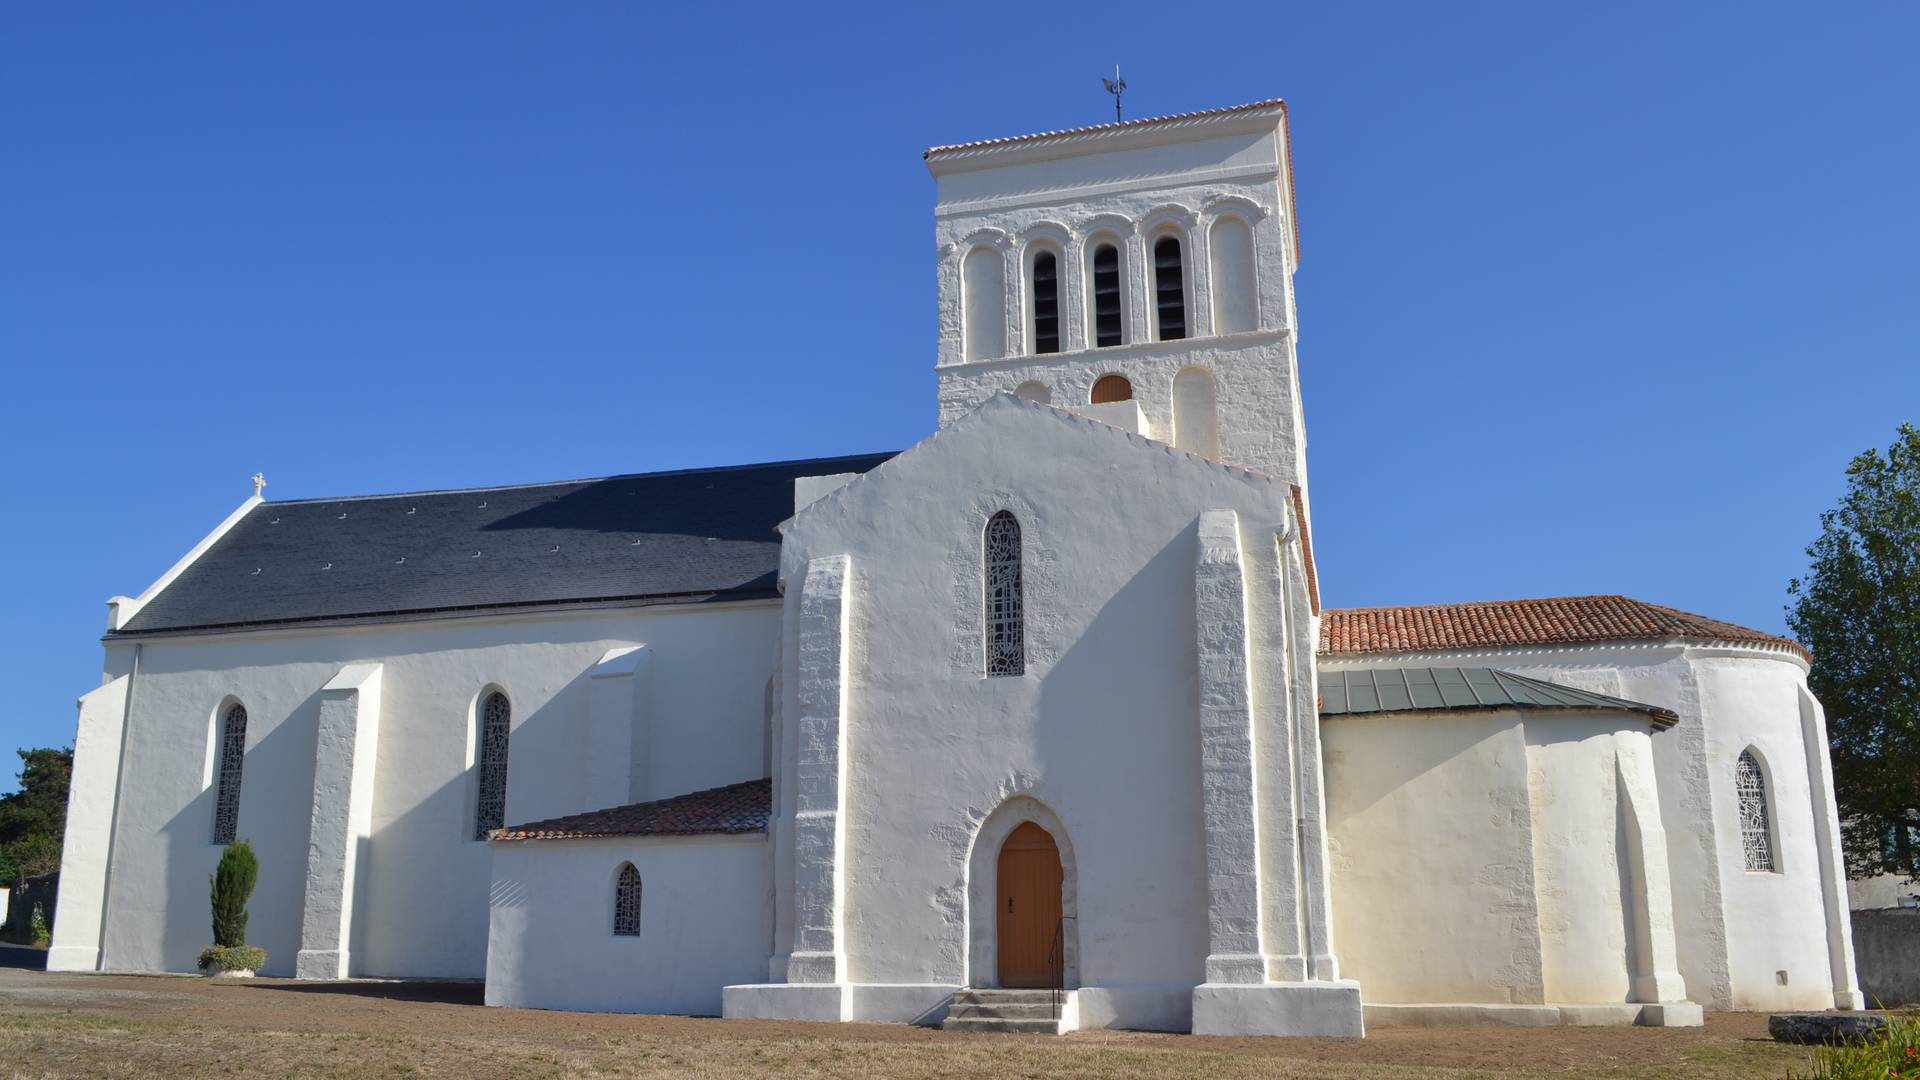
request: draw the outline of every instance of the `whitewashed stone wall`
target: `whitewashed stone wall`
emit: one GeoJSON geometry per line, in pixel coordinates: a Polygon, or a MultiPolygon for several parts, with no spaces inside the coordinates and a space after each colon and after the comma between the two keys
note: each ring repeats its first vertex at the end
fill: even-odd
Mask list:
{"type": "Polygon", "coordinates": [[[762,976],[771,926],[770,864],[765,834],[737,836],[508,841],[493,842],[491,879],[485,891],[491,897],[489,945],[485,956],[486,1004],[526,1008],[719,1015],[724,986],[762,976]],[[616,875],[630,861],[643,882],[640,933],[630,937],[612,934],[616,875]]]}
{"type": "Polygon", "coordinates": [[[211,841],[215,715],[223,701],[240,701],[249,713],[238,831],[261,856],[261,877],[250,908],[249,940],[270,950],[266,973],[292,975],[301,949],[350,951],[352,974],[478,978],[486,968],[489,862],[487,844],[473,840],[475,707],[484,689],[498,687],[513,703],[506,816],[513,823],[709,787],[767,776],[767,691],[780,615],[776,601],[745,604],[591,611],[156,639],[141,644],[139,673],[130,677],[132,644],[109,645],[110,684],[83,702],[74,840],[69,843],[76,883],[97,880],[106,902],[83,904],[88,887],[63,892],[61,962],[82,970],[187,971],[211,937],[205,883],[221,852],[211,841]],[[322,736],[330,682],[357,665],[379,665],[379,713],[373,758],[322,736]],[[589,795],[590,754],[596,706],[652,718],[623,763],[589,795]],[[318,895],[344,920],[336,946],[303,932],[316,822],[327,832],[322,859],[333,866],[318,895]],[[643,645],[652,663],[636,699],[632,677],[608,679],[604,660],[643,645]],[[357,865],[344,876],[350,834],[357,865]]]}
{"type": "MultiPolygon", "coordinates": [[[[979,966],[993,923],[975,911],[980,835],[1002,807],[1025,807],[1073,854],[1067,894],[1083,1022],[1184,1031],[1192,1022],[1193,988],[1206,980],[1209,949],[1207,827],[1201,803],[1202,729],[1195,586],[1201,515],[1223,509],[1247,537],[1244,573],[1279,582],[1280,537],[1289,535],[1290,493],[1284,482],[1224,467],[1080,417],[1000,396],[897,459],[815,502],[788,524],[782,562],[789,595],[782,716],[807,717],[809,591],[823,559],[848,563],[845,710],[844,954],[849,1018],[913,1019],[959,986],[993,982],[979,966]],[[1027,581],[1028,670],[1020,677],[986,677],[980,647],[956,648],[956,628],[981,633],[982,530],[997,508],[1020,516],[1027,581]]],[[[819,747],[806,726],[783,720],[778,790],[778,818],[795,822],[807,784],[803,766],[819,747]]],[[[771,968],[786,951],[798,958],[809,917],[781,896],[771,968]]],[[[1253,641],[1289,640],[1275,601],[1246,609],[1253,641]]],[[[728,1015],[751,1015],[778,995],[767,987],[729,989],[728,1015]]],[[[775,829],[775,845],[792,844],[797,868],[813,848],[797,823],[775,829]]],[[[1233,920],[1257,919],[1262,911],[1257,890],[1235,900],[1233,920]]],[[[1247,709],[1248,660],[1240,661],[1240,720],[1249,723],[1265,704],[1247,709]]],[[[1284,671],[1286,655],[1263,651],[1251,661],[1284,671]]],[[[1241,596],[1223,586],[1222,603],[1241,596]]]]}
{"type": "MultiPolygon", "coordinates": [[[[1635,713],[1584,714],[1507,710],[1334,717],[1323,726],[1335,873],[1335,921],[1347,972],[1361,980],[1370,1006],[1424,1006],[1441,1003],[1536,1007],[1529,1022],[1564,1022],[1560,1006],[1619,1006],[1613,1010],[1575,1010],[1573,1022],[1699,1023],[1676,973],[1670,893],[1663,864],[1644,865],[1643,856],[1664,857],[1664,839],[1654,787],[1648,720],[1635,713]],[[1665,1006],[1645,1016],[1639,1004],[1665,1006]]],[[[1369,1023],[1397,1017],[1394,1010],[1369,1008],[1369,1023]]]]}
{"type": "Polygon", "coordinates": [[[1843,868],[1819,840],[1820,829],[1838,829],[1828,802],[1815,795],[1832,784],[1824,759],[1807,749],[1826,745],[1817,710],[1805,688],[1806,663],[1785,648],[1660,642],[1626,643],[1549,648],[1467,650],[1364,658],[1327,658],[1324,667],[1451,664],[1498,668],[1672,709],[1681,722],[1651,741],[1672,893],[1678,966],[1690,999],[1710,1009],[1807,1009],[1858,1006],[1843,868]],[[1759,875],[1745,870],[1733,783],[1734,761],[1748,747],[1756,749],[1768,766],[1780,873],[1759,875]]]}
{"type": "Polygon", "coordinates": [[[928,162],[940,189],[935,219],[940,307],[938,368],[941,423],[948,423],[996,394],[1043,385],[1050,403],[1070,409],[1088,402],[1093,381],[1110,372],[1128,377],[1155,439],[1174,442],[1173,381],[1182,368],[1201,367],[1215,378],[1219,457],[1224,461],[1304,483],[1304,433],[1295,359],[1292,282],[1297,239],[1292,214],[1284,108],[1274,105],[1242,113],[1120,131],[934,153],[928,162]],[[1182,243],[1187,340],[1154,342],[1152,247],[1163,236],[1175,236],[1182,243]],[[1096,348],[1092,337],[1091,252],[1103,242],[1120,249],[1125,345],[1096,348]],[[1030,295],[1034,252],[1054,251],[1060,259],[1060,352],[1036,356],[1030,295]],[[962,270],[985,254],[999,258],[1002,307],[989,329],[1005,336],[997,350],[967,350],[967,321],[980,302],[962,270]],[[1211,247],[1221,222],[1245,224],[1252,248],[1213,255],[1211,247]],[[1235,311],[1231,328],[1215,327],[1216,298],[1235,311]],[[1215,283],[1212,275],[1229,267],[1255,280],[1215,283]]]}

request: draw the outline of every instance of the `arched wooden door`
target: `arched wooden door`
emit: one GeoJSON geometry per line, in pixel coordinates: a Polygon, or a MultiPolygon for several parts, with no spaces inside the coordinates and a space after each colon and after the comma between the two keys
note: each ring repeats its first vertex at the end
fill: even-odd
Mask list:
{"type": "Polygon", "coordinates": [[[1055,840],[1046,830],[1031,822],[1024,822],[1011,833],[1002,846],[997,867],[997,900],[998,970],[1000,986],[1037,988],[1053,986],[1060,958],[1054,956],[1056,936],[1062,917],[1062,865],[1055,840]]]}

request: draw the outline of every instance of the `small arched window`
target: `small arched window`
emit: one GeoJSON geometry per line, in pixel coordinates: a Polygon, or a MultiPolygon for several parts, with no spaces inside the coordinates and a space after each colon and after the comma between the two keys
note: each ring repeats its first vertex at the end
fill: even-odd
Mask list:
{"type": "Polygon", "coordinates": [[[1766,777],[1752,750],[1740,753],[1736,766],[1736,788],[1746,871],[1775,873],[1777,868],[1771,831],[1766,777]]]}
{"type": "Polygon", "coordinates": [[[984,535],[984,600],[986,620],[986,675],[991,676],[1023,676],[1025,661],[1021,530],[1018,521],[1009,511],[999,511],[988,521],[984,535]]]}
{"type": "Polygon", "coordinates": [[[1059,297],[1058,260],[1052,251],[1040,250],[1033,257],[1031,275],[1031,294],[1034,352],[1038,354],[1058,353],[1060,348],[1059,297]]]}
{"type": "Polygon", "coordinates": [[[637,869],[630,863],[624,863],[620,869],[616,878],[614,904],[613,934],[617,936],[636,936],[640,934],[642,899],[642,881],[637,869]]]}
{"type": "Polygon", "coordinates": [[[221,720],[216,799],[211,843],[222,845],[234,843],[237,835],[237,821],[243,774],[247,721],[247,710],[236,702],[227,708],[221,720]]]}
{"type": "Polygon", "coordinates": [[[1130,381],[1122,375],[1108,374],[1095,381],[1090,397],[1090,404],[1102,404],[1127,401],[1132,399],[1133,393],[1130,381]]]}
{"type": "Polygon", "coordinates": [[[476,762],[478,785],[473,839],[486,840],[491,831],[504,827],[511,714],[509,701],[504,693],[493,691],[486,694],[480,705],[476,762]]]}
{"type": "Polygon", "coordinates": [[[1016,397],[1041,404],[1051,404],[1051,392],[1047,384],[1036,380],[1030,380],[1020,384],[1014,391],[1016,397]]]}
{"type": "Polygon", "coordinates": [[[1094,334],[1096,347],[1118,346],[1124,343],[1122,293],[1119,251],[1113,243],[1101,243],[1093,249],[1091,264],[1094,334]]]}
{"type": "Polygon", "coordinates": [[[1158,340],[1178,340],[1187,337],[1184,279],[1181,243],[1178,238],[1170,235],[1161,237],[1154,245],[1155,307],[1158,340]]]}

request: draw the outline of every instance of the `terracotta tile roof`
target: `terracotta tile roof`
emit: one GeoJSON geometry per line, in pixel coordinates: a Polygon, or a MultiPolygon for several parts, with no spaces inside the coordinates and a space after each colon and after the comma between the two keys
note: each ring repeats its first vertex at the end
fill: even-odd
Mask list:
{"type": "Polygon", "coordinates": [[[1353,656],[1383,653],[1437,651],[1535,645],[1682,639],[1785,647],[1810,660],[1808,650],[1792,640],[1711,618],[1618,595],[1602,595],[1448,604],[1325,610],[1318,646],[1321,656],[1353,656]]]}
{"type": "Polygon", "coordinates": [[[648,802],[625,805],[494,830],[491,840],[564,839],[630,836],[672,836],[749,833],[766,829],[770,814],[771,780],[764,778],[648,802]]]}

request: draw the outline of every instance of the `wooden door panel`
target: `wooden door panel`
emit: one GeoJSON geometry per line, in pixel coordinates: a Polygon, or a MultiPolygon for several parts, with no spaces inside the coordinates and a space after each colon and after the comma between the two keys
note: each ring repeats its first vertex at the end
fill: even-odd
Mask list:
{"type": "Polygon", "coordinates": [[[1045,987],[1053,985],[1055,974],[1050,959],[1062,912],[1062,868],[1055,840],[1045,830],[1028,821],[1017,828],[1004,843],[997,865],[997,917],[999,982],[1003,987],[1045,987]]]}

